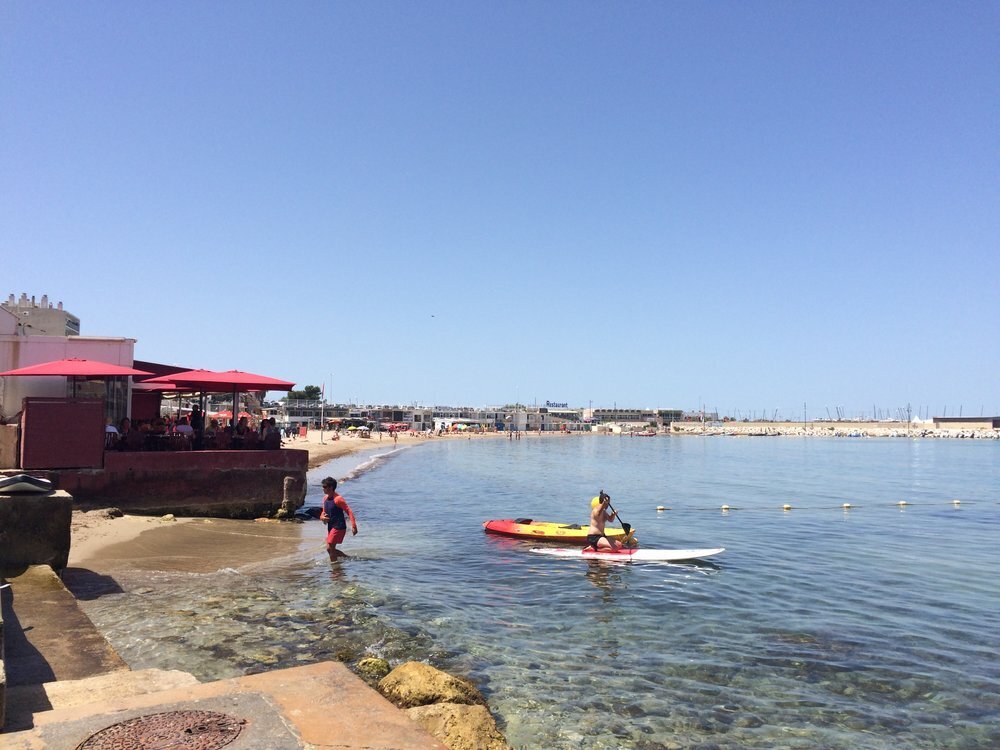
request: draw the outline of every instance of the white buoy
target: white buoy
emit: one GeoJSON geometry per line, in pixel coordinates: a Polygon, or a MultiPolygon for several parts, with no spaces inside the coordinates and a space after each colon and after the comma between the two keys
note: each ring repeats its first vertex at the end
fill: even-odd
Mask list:
{"type": "Polygon", "coordinates": [[[846,502],[842,504],[842,508],[846,510],[851,508],[852,507],[851,503],[848,503],[846,502]]]}
{"type": "Polygon", "coordinates": [[[897,505],[900,506],[900,507],[908,505],[907,501],[903,500],[902,500],[897,503],[897,505]]]}
{"type": "Polygon", "coordinates": [[[666,510],[665,506],[659,505],[661,506],[657,506],[656,509],[657,512],[661,512],[666,510]]]}
{"type": "Polygon", "coordinates": [[[730,510],[730,506],[726,504],[725,504],[721,506],[721,510],[724,512],[728,512],[730,510]]]}
{"type": "Polygon", "coordinates": [[[783,510],[787,511],[792,509],[792,506],[789,504],[785,504],[782,506],[783,510]]]}
{"type": "Polygon", "coordinates": [[[958,499],[953,499],[952,502],[952,504],[956,505],[960,505],[961,503],[962,502],[958,499]]]}

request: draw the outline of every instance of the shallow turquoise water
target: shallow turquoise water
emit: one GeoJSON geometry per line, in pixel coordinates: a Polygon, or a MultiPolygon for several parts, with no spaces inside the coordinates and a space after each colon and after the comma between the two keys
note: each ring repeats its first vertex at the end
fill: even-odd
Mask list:
{"type": "MultiPolygon", "coordinates": [[[[303,541],[279,561],[203,575],[121,572],[122,594],[94,599],[88,610],[133,667],[164,666],[186,669],[205,679],[326,658],[356,659],[372,653],[397,661],[415,657],[471,678],[483,689],[515,748],[977,748],[1000,746],[1000,554],[1000,442],[702,437],[666,438],[575,437],[546,439],[449,441],[398,451],[340,486],[358,516],[363,532],[344,544],[354,559],[332,567],[322,557],[320,524],[302,525],[303,541]],[[710,565],[601,563],[532,555],[531,544],[484,535],[483,519],[516,516],[584,523],[592,496],[603,487],[647,547],[727,547],[710,565]]],[[[342,461],[312,473],[311,480],[350,473],[342,461]]],[[[319,502],[319,487],[311,487],[309,502],[319,502]]]]}

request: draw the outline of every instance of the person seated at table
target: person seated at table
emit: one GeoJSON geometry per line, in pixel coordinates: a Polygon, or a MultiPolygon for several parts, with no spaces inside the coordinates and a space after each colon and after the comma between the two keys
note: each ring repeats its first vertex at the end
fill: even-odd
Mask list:
{"type": "Polygon", "coordinates": [[[128,417],[120,419],[118,428],[119,436],[117,447],[119,450],[126,451],[141,450],[144,442],[144,435],[132,422],[128,417]]]}
{"type": "Polygon", "coordinates": [[[244,437],[251,431],[249,427],[248,419],[244,416],[245,417],[240,417],[236,425],[235,434],[239,436],[244,437]]]}
{"type": "Polygon", "coordinates": [[[218,450],[229,450],[234,448],[233,441],[233,429],[231,425],[223,429],[219,430],[215,433],[215,448],[218,450]]]}
{"type": "Polygon", "coordinates": [[[163,435],[167,433],[167,426],[165,420],[161,417],[156,417],[149,426],[149,433],[156,435],[163,435]]]}
{"type": "Polygon", "coordinates": [[[217,445],[217,440],[216,440],[219,430],[218,419],[211,419],[205,429],[202,438],[202,447],[206,449],[215,449],[217,445]]]}
{"type": "Polygon", "coordinates": [[[104,433],[105,431],[105,449],[111,449],[116,448],[120,438],[119,430],[114,426],[112,418],[107,418],[104,433]]]}
{"type": "Polygon", "coordinates": [[[276,421],[273,417],[262,421],[262,447],[266,450],[275,450],[280,449],[282,444],[281,437],[281,432],[276,426],[276,421]]]}
{"type": "Polygon", "coordinates": [[[260,448],[260,438],[258,432],[249,428],[243,436],[243,441],[242,448],[254,450],[260,448]]]}
{"type": "Polygon", "coordinates": [[[176,424],[173,431],[177,434],[184,435],[185,437],[193,435],[194,431],[193,427],[189,423],[187,417],[181,417],[176,424]]]}

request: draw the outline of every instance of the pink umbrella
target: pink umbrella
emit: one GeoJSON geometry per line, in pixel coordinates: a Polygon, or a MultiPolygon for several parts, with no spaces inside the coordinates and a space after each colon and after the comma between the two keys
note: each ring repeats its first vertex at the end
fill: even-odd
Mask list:
{"type": "Polygon", "coordinates": [[[152,374],[146,371],[98,361],[78,358],[67,358],[28,366],[4,372],[0,372],[0,376],[54,376],[77,377],[119,377],[152,374]]]}
{"type": "Polygon", "coordinates": [[[144,383],[172,383],[180,387],[187,387],[208,392],[253,391],[287,391],[294,388],[295,383],[266,376],[234,370],[222,372],[200,369],[195,369],[147,379],[144,383]]]}
{"type": "Polygon", "coordinates": [[[222,372],[200,369],[195,369],[147,379],[143,383],[172,383],[178,387],[206,392],[221,393],[233,392],[234,409],[238,404],[238,393],[250,391],[288,391],[294,388],[295,383],[266,376],[234,370],[222,372]]]}

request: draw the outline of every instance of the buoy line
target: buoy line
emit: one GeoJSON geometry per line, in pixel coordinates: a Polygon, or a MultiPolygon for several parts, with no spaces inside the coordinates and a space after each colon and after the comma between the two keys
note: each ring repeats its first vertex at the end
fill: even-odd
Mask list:
{"type": "Polygon", "coordinates": [[[834,510],[850,511],[866,508],[897,508],[901,510],[913,507],[939,507],[950,506],[956,509],[964,505],[982,505],[983,501],[952,499],[938,502],[918,502],[903,500],[888,503],[882,502],[875,502],[860,504],[845,502],[835,506],[823,505],[818,506],[798,505],[788,502],[771,506],[758,506],[752,507],[723,504],[718,506],[704,507],[677,508],[661,505],[655,506],[655,510],[658,515],[666,511],[683,512],[689,511],[708,512],[721,512],[725,514],[732,511],[755,512],[779,510],[784,512],[799,511],[834,510]]]}

